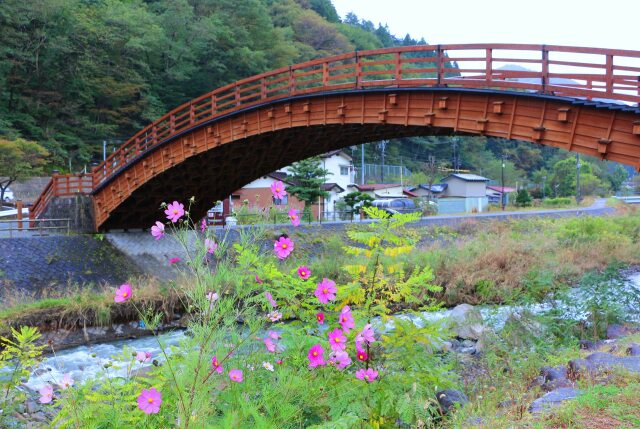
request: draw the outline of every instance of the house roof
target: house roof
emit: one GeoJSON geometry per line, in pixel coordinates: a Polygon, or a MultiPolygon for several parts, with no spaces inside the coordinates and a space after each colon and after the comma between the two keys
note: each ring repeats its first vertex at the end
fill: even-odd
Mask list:
{"type": "Polygon", "coordinates": [[[399,184],[366,184],[362,185],[358,184],[353,184],[355,185],[349,185],[355,187],[360,191],[375,191],[375,190],[391,188],[396,187],[401,187],[401,185],[399,184]]]}
{"type": "MultiPolygon", "coordinates": [[[[445,183],[441,183],[439,184],[435,184],[431,185],[431,192],[436,193],[441,193],[445,191],[449,185],[445,183]]],[[[413,191],[414,191],[418,189],[423,189],[428,191],[429,189],[429,185],[427,184],[420,184],[419,186],[413,187],[408,190],[413,191]]]]}
{"type": "Polygon", "coordinates": [[[509,193],[514,192],[517,190],[514,188],[508,187],[492,186],[487,186],[487,188],[497,192],[503,193],[501,192],[509,193]]]}
{"type": "Polygon", "coordinates": [[[487,182],[491,180],[488,178],[474,174],[473,174],[454,173],[444,178],[442,181],[445,181],[450,178],[453,177],[460,179],[464,181],[473,182],[487,182]]]}
{"type": "Polygon", "coordinates": [[[335,155],[341,155],[347,158],[351,161],[352,159],[352,157],[345,152],[341,150],[334,150],[321,155],[319,156],[322,158],[329,158],[335,155]]]}
{"type": "Polygon", "coordinates": [[[274,179],[280,181],[285,182],[288,184],[293,185],[295,184],[285,172],[278,171],[267,174],[266,176],[274,179]]]}
{"type": "Polygon", "coordinates": [[[403,192],[403,194],[415,198],[419,196],[413,192],[409,190],[404,189],[403,192]]]}
{"type": "Polygon", "coordinates": [[[328,183],[325,183],[321,185],[321,189],[324,191],[329,191],[333,190],[337,188],[339,194],[340,193],[345,191],[345,189],[344,189],[336,183],[330,183],[332,182],[328,183]]]}

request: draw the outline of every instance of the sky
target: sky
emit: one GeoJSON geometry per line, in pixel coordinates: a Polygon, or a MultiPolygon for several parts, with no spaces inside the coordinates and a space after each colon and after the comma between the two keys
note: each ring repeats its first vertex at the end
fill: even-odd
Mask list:
{"type": "Polygon", "coordinates": [[[640,0],[534,0],[525,2],[516,0],[332,0],[341,18],[351,11],[359,17],[373,22],[387,24],[392,34],[403,37],[408,33],[415,39],[423,38],[430,44],[475,43],[530,43],[640,50],[640,38],[638,34],[638,20],[640,16],[640,0]]]}

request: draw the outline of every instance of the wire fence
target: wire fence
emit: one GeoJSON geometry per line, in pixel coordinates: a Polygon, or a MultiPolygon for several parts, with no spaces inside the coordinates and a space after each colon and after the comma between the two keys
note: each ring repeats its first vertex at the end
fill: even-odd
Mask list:
{"type": "MultiPolygon", "coordinates": [[[[327,222],[357,222],[364,219],[359,212],[343,211],[325,211],[317,213],[312,211],[300,213],[298,215],[301,224],[313,224],[327,222]]],[[[239,213],[233,216],[237,221],[237,225],[267,225],[290,224],[291,220],[286,212],[271,211],[263,213],[239,213]]]]}

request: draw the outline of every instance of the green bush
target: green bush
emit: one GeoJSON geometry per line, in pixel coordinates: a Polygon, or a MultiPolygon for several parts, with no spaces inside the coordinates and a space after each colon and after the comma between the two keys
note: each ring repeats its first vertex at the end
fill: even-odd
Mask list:
{"type": "Polygon", "coordinates": [[[570,205],[573,203],[573,199],[569,197],[558,197],[556,198],[548,198],[543,200],[542,204],[547,207],[551,207],[566,206],[570,205]]]}

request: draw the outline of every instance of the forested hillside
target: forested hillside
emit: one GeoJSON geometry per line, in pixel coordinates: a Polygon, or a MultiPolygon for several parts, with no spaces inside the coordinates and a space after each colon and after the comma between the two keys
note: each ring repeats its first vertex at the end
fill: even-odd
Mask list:
{"type": "MultiPolygon", "coordinates": [[[[271,69],[315,58],[357,50],[424,43],[407,35],[392,35],[385,24],[363,21],[353,14],[340,19],[330,0],[5,0],[0,2],[0,137],[9,141],[19,137],[42,144],[50,153],[49,169],[78,170],[102,158],[102,142],[107,139],[110,150],[143,126],[177,105],[222,85],[271,69]]],[[[479,138],[461,138],[454,140],[447,138],[416,138],[393,141],[387,146],[386,163],[403,163],[415,171],[424,170],[424,162],[434,155],[438,164],[451,167],[455,164],[495,179],[500,174],[502,154],[506,154],[507,184],[526,181],[540,183],[542,177],[550,176],[555,163],[567,155],[534,145],[479,138]]],[[[380,154],[373,145],[367,148],[367,162],[380,162],[380,154]]],[[[594,169],[606,186],[608,170],[601,165],[594,169]]]]}

